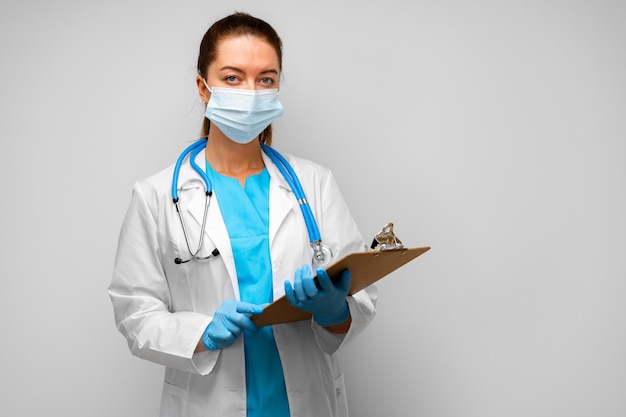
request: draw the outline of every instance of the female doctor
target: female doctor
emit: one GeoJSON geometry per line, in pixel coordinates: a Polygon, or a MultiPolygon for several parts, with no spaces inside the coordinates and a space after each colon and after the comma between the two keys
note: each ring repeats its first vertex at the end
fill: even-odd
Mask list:
{"type": "Polygon", "coordinates": [[[349,297],[350,272],[345,270],[337,282],[332,282],[322,267],[352,252],[367,248],[330,171],[310,161],[280,154],[269,147],[272,139],[271,121],[283,114],[278,95],[282,65],[282,42],[268,23],[244,13],[235,13],[214,23],[201,40],[196,85],[206,108],[202,139],[188,147],[176,164],[135,184],[130,205],[121,230],[112,281],[109,290],[118,327],[134,355],[166,366],[161,403],[161,416],[274,416],[348,416],[343,375],[336,356],[337,350],[364,330],[375,314],[376,291],[373,285],[349,297]],[[261,313],[265,305],[284,295],[293,306],[313,314],[309,320],[257,328],[250,316],[261,313]]]}

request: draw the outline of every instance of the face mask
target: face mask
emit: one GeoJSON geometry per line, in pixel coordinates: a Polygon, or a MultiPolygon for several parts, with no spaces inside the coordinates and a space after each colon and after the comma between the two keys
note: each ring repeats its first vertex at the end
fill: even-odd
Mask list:
{"type": "Polygon", "coordinates": [[[283,114],[283,107],[278,98],[278,89],[258,90],[247,90],[232,88],[223,88],[217,87],[209,88],[205,81],[207,88],[212,93],[206,108],[205,116],[214,124],[229,138],[235,142],[242,144],[249,143],[255,138],[274,120],[283,114]]]}

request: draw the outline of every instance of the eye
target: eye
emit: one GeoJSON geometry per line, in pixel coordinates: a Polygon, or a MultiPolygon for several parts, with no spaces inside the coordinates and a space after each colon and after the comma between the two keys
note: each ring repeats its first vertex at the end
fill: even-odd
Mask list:
{"type": "Polygon", "coordinates": [[[233,75],[228,75],[230,76],[225,76],[224,79],[225,82],[231,84],[236,84],[239,80],[237,76],[233,75]]]}
{"type": "Polygon", "coordinates": [[[269,77],[264,77],[259,80],[259,82],[260,84],[266,87],[268,87],[273,86],[275,82],[273,78],[269,77]]]}

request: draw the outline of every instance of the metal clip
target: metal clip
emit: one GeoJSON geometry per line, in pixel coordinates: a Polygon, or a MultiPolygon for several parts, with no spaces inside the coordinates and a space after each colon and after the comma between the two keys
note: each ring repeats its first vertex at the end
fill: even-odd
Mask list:
{"type": "Polygon", "coordinates": [[[396,237],[393,231],[393,223],[390,222],[386,224],[380,232],[375,236],[373,241],[371,245],[371,249],[385,251],[389,250],[402,249],[403,245],[401,241],[396,237]]]}

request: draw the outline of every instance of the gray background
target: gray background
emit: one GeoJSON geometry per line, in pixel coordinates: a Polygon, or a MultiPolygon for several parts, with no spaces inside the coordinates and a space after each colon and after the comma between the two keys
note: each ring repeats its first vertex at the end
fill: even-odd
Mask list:
{"type": "Polygon", "coordinates": [[[380,282],[379,315],[358,341],[342,352],[353,416],[495,417],[626,416],[626,280],[626,81],[626,4],[622,1],[453,1],[397,0],[288,2],[284,1],[2,1],[0,8],[0,112],[2,215],[0,265],[2,269],[0,414],[4,416],[156,416],[163,368],[131,356],[115,327],[107,291],[119,229],[134,181],[171,164],[183,147],[197,136],[203,112],[194,85],[196,51],[202,35],[213,21],[235,10],[245,10],[268,20],[283,37],[285,49],[281,97],[287,111],[276,124],[276,148],[318,161],[334,171],[364,235],[372,236],[388,221],[394,221],[398,235],[408,246],[431,245],[432,251],[380,282]]]}

